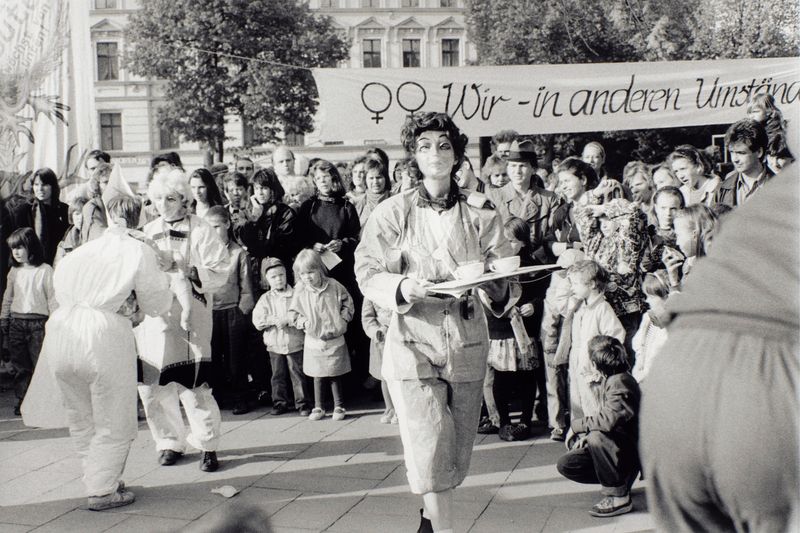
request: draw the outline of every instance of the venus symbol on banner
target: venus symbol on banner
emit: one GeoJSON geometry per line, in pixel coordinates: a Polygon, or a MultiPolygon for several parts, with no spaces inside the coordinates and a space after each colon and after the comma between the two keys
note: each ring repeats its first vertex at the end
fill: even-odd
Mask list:
{"type": "MultiPolygon", "coordinates": [[[[362,103],[367,110],[375,114],[370,118],[377,124],[384,119],[381,115],[387,111],[391,106],[393,101],[393,95],[391,89],[385,84],[378,82],[369,82],[364,85],[361,91],[361,99],[362,103]],[[374,109],[383,103],[382,99],[388,100],[384,108],[374,109]]],[[[411,81],[407,81],[400,84],[395,91],[395,99],[400,107],[409,113],[413,113],[423,108],[427,100],[427,95],[425,89],[418,83],[411,81]],[[409,101],[413,101],[415,97],[421,101],[415,106],[407,105],[409,101]]]]}

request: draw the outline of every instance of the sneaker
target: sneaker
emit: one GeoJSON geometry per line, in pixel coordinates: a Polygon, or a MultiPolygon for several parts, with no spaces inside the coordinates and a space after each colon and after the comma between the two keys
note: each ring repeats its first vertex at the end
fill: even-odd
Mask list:
{"type": "Polygon", "coordinates": [[[604,498],[592,507],[588,514],[597,517],[611,517],[632,512],[632,500],[628,494],[627,499],[624,503],[617,505],[614,504],[614,498],[610,496],[604,498]]]}
{"type": "Polygon", "coordinates": [[[345,419],[346,415],[346,411],[344,408],[340,407],[335,407],[332,416],[332,420],[336,421],[340,421],[345,419]]]}
{"type": "Polygon", "coordinates": [[[216,452],[204,452],[202,460],[200,466],[200,470],[207,472],[213,472],[219,469],[219,465],[218,460],[216,452]]]}
{"type": "Polygon", "coordinates": [[[304,407],[299,409],[299,415],[303,417],[308,417],[311,413],[311,409],[307,408],[308,407],[304,407]]]}
{"type": "Polygon", "coordinates": [[[398,418],[396,414],[394,414],[391,419],[389,424],[396,425],[398,424],[398,418]]]}
{"type": "Polygon", "coordinates": [[[523,441],[530,437],[531,429],[527,424],[521,423],[512,426],[511,433],[512,440],[517,441],[523,441]]]}
{"type": "Polygon", "coordinates": [[[390,410],[385,411],[383,415],[380,418],[380,423],[383,424],[390,424],[393,418],[396,418],[394,411],[394,410],[390,409],[390,410]]]}
{"type": "Polygon", "coordinates": [[[94,511],[101,511],[131,504],[135,501],[135,496],[133,492],[122,489],[123,490],[118,490],[110,494],[102,496],[92,496],[88,498],[88,509],[94,511]]]}
{"type": "Polygon", "coordinates": [[[563,442],[565,439],[565,433],[564,429],[560,428],[554,428],[551,432],[550,436],[550,440],[563,442]]]}
{"type": "Polygon", "coordinates": [[[500,439],[504,440],[509,442],[514,440],[513,433],[513,425],[507,424],[499,428],[498,434],[500,439]]]}
{"type": "Polygon", "coordinates": [[[498,433],[500,428],[496,425],[487,417],[482,419],[477,429],[477,433],[482,434],[494,434],[498,433]]]}
{"type": "Polygon", "coordinates": [[[309,420],[317,421],[322,419],[325,415],[325,411],[323,409],[314,407],[311,412],[309,416],[308,415],[309,420]]]}
{"type": "Polygon", "coordinates": [[[285,405],[281,404],[276,404],[278,405],[274,405],[270,413],[271,415],[276,416],[282,415],[288,412],[288,408],[285,405]]]}

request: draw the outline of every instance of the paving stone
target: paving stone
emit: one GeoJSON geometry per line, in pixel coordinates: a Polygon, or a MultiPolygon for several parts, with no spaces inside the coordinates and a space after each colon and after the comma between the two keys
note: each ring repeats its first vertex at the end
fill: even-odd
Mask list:
{"type": "Polygon", "coordinates": [[[297,490],[303,492],[319,492],[331,494],[344,493],[355,493],[364,494],[378,484],[378,480],[336,476],[331,476],[311,471],[302,472],[274,472],[254,482],[255,487],[297,490]]]}
{"type": "Polygon", "coordinates": [[[130,505],[107,511],[109,513],[118,513],[180,519],[190,521],[203,515],[221,503],[219,499],[212,500],[202,499],[185,499],[167,498],[160,495],[156,496],[131,488],[137,496],[136,501],[130,505]]]}
{"type": "MultiPolygon", "coordinates": [[[[47,523],[63,515],[76,509],[80,506],[86,504],[86,499],[63,500],[46,502],[38,502],[34,504],[20,505],[4,505],[0,506],[0,523],[7,523],[20,524],[30,526],[39,526],[47,523]]],[[[1,526],[0,531],[5,531],[1,526]]]]}
{"type": "Polygon", "coordinates": [[[329,527],[359,502],[363,496],[344,496],[325,494],[317,494],[307,493],[297,498],[272,516],[271,523],[277,526],[306,528],[321,531],[329,527]]]}
{"type": "Polygon", "coordinates": [[[33,530],[37,533],[82,533],[92,531],[105,531],[126,519],[126,515],[117,513],[103,512],[96,512],[85,510],[74,510],[53,520],[42,526],[33,530]]]}
{"type": "Polygon", "coordinates": [[[29,502],[39,496],[77,478],[77,476],[72,474],[53,472],[32,471],[4,483],[0,487],[0,506],[11,505],[16,505],[29,502]]]}
{"type": "Polygon", "coordinates": [[[476,521],[469,533],[531,533],[539,531],[544,527],[551,512],[551,509],[534,508],[522,503],[513,504],[501,503],[492,503],[481,515],[476,521]]]}
{"type": "Polygon", "coordinates": [[[115,525],[106,531],[110,533],[169,533],[177,531],[191,523],[190,521],[160,517],[142,516],[137,516],[133,515],[128,517],[121,522],[115,525]]]}
{"type": "Polygon", "coordinates": [[[0,530],[4,533],[25,533],[31,530],[31,527],[23,525],[7,523],[0,522],[0,530]]]}

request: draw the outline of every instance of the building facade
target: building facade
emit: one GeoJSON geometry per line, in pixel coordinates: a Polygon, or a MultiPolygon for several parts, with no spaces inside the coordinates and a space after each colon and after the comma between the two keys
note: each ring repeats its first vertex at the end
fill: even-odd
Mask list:
{"type": "MultiPolygon", "coordinates": [[[[188,170],[203,165],[204,152],[197,143],[189,143],[158,127],[158,108],[163,101],[163,86],[160,82],[140,78],[125,69],[122,60],[126,45],[124,31],[128,17],[140,7],[140,0],[92,0],[89,13],[95,77],[94,89],[99,147],[108,152],[123,166],[127,179],[139,183],[145,179],[150,160],[154,154],[166,151],[177,151],[188,170]]],[[[466,65],[476,60],[476,51],[468,36],[464,15],[464,0],[309,0],[309,8],[332,18],[335,26],[350,44],[350,58],[339,66],[345,68],[451,67],[466,65]]],[[[286,139],[297,153],[339,161],[352,159],[365,151],[364,142],[358,139],[330,143],[312,134],[286,139]]],[[[266,164],[272,149],[271,145],[242,150],[247,131],[239,117],[231,116],[226,126],[231,140],[226,142],[225,162],[232,162],[240,152],[266,164]]],[[[381,147],[394,159],[403,157],[398,138],[396,145],[389,142],[381,147]]]]}

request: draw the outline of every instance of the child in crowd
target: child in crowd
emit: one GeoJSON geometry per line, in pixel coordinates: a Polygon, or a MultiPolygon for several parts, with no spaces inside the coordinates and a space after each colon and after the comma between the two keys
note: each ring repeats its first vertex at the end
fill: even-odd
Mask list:
{"type": "Polygon", "coordinates": [[[702,204],[695,204],[680,210],[676,215],[674,222],[677,249],[665,246],[662,259],[669,276],[670,287],[674,290],[679,287],[684,277],[688,274],[697,258],[705,256],[711,241],[718,230],[718,217],[714,211],[702,204]]]}
{"type": "Polygon", "coordinates": [[[59,244],[56,253],[54,261],[54,266],[67,254],[82,244],[81,236],[82,212],[83,206],[87,203],[88,199],[82,196],[76,196],[69,205],[69,219],[72,224],[67,231],[64,237],[59,244]]]}
{"type": "Polygon", "coordinates": [[[644,315],[639,329],[633,338],[632,343],[636,356],[636,361],[632,373],[637,382],[642,383],[650,368],[654,359],[666,341],[667,337],[666,325],[670,319],[666,307],[666,302],[670,292],[670,288],[667,273],[663,269],[653,273],[649,273],[645,275],[642,286],[649,309],[644,315]]]}
{"type": "Polygon", "coordinates": [[[381,369],[385,339],[391,318],[392,312],[388,309],[377,306],[371,301],[365,298],[363,302],[361,316],[363,329],[371,341],[370,348],[369,371],[370,375],[381,382],[381,390],[385,405],[385,410],[380,419],[381,424],[397,424],[397,417],[388,387],[382,376],[381,369]]]}
{"type": "Polygon", "coordinates": [[[656,190],[669,186],[676,187],[676,188],[681,186],[681,182],[677,178],[672,169],[671,164],[665,161],[654,168],[652,178],[656,188],[656,190]]]}
{"type": "Polygon", "coordinates": [[[293,268],[296,282],[295,290],[289,309],[289,315],[294,326],[305,331],[303,366],[305,374],[314,378],[314,388],[315,406],[309,416],[309,420],[321,420],[325,415],[323,400],[324,385],[330,382],[334,403],[332,420],[344,420],[346,413],[343,404],[343,388],[341,376],[351,371],[351,365],[344,335],[354,312],[353,300],[343,285],[328,276],[319,254],[312,249],[304,249],[296,256],[293,268]]]}
{"type": "Polygon", "coordinates": [[[575,249],[568,249],[557,259],[557,265],[563,269],[553,273],[545,298],[540,338],[542,343],[543,357],[546,364],[546,385],[548,401],[548,424],[551,429],[551,440],[563,441],[567,429],[569,409],[568,373],[569,351],[568,340],[561,344],[562,347],[559,351],[560,339],[570,335],[569,327],[563,327],[567,315],[571,289],[568,277],[568,269],[577,262],[585,259],[583,252],[575,249]]]}
{"type": "Polygon", "coordinates": [[[501,188],[510,181],[507,173],[507,162],[503,159],[495,155],[491,155],[487,160],[482,170],[482,175],[483,181],[493,188],[501,188]]]}
{"type": "Polygon", "coordinates": [[[639,415],[641,392],[636,381],[629,372],[628,358],[624,348],[618,339],[601,335],[592,338],[589,343],[589,351],[592,363],[604,380],[600,396],[599,408],[596,414],[573,418],[567,442],[570,451],[558,459],[557,470],[566,478],[580,483],[601,484],[604,498],[591,509],[590,514],[597,517],[611,517],[630,512],[632,508],[630,489],[640,469],[640,463],[638,451],[639,415]]]}
{"type": "Polygon", "coordinates": [[[643,252],[640,268],[642,272],[653,272],[664,268],[662,257],[665,247],[675,247],[676,238],[674,227],[674,220],[678,212],[685,207],[685,200],[680,190],[672,185],[657,190],[653,197],[655,224],[648,226],[647,230],[645,248],[643,252]]]}
{"type": "Polygon", "coordinates": [[[308,379],[303,370],[303,354],[304,334],[293,325],[289,316],[289,307],[295,291],[288,281],[286,268],[279,258],[267,257],[262,261],[261,272],[261,281],[268,290],[259,299],[254,310],[252,319],[256,329],[263,332],[263,341],[269,354],[272,372],[271,378],[272,398],[272,415],[281,415],[289,411],[289,395],[288,386],[290,380],[295,404],[300,416],[309,416],[311,412],[310,405],[312,393],[308,379]]]}
{"type": "Polygon", "coordinates": [[[588,346],[591,339],[598,335],[605,335],[613,337],[623,342],[625,337],[625,330],[611,306],[604,297],[608,276],[600,265],[590,260],[576,262],[567,272],[571,288],[571,297],[565,326],[570,323],[569,375],[570,411],[572,420],[597,414],[599,407],[599,393],[601,389],[603,377],[591,362],[588,346]]]}
{"type": "Polygon", "coordinates": [[[781,112],[777,107],[775,101],[774,96],[768,93],[759,93],[752,96],[748,102],[746,111],[747,117],[765,126],[771,122],[775,122],[779,123],[783,122],[783,117],[781,112]]]}
{"type": "Polygon", "coordinates": [[[225,185],[225,194],[228,200],[227,206],[234,231],[234,235],[237,235],[241,228],[248,221],[247,213],[250,208],[249,203],[248,190],[249,184],[248,180],[243,174],[236,172],[232,172],[226,176],[224,183],[225,185]]]}
{"type": "MultiPolygon", "coordinates": [[[[532,307],[529,302],[521,302],[522,291],[519,284],[512,284],[505,310],[501,317],[497,317],[492,313],[486,313],[490,340],[488,358],[488,364],[494,371],[492,392],[499,419],[499,438],[508,441],[521,441],[530,437],[536,388],[536,381],[534,370],[538,365],[538,350],[526,332],[522,321],[520,309],[526,305],[532,307]],[[520,423],[512,425],[509,408],[514,391],[521,404],[520,423]]],[[[486,308],[491,309],[491,301],[484,291],[478,291],[479,297],[486,308]]]]}
{"type": "Polygon", "coordinates": [[[213,324],[211,344],[212,350],[212,363],[215,368],[213,375],[215,383],[210,384],[219,397],[228,380],[233,401],[233,415],[245,414],[250,410],[246,396],[248,384],[248,368],[246,356],[246,340],[249,327],[247,315],[253,310],[254,302],[249,262],[245,250],[234,241],[228,210],[221,206],[214,206],[209,208],[204,218],[212,227],[220,239],[227,247],[230,257],[230,268],[226,284],[213,294],[213,324]]]}
{"type": "Polygon", "coordinates": [[[11,253],[12,266],[7,277],[7,283],[0,311],[0,323],[10,356],[11,365],[15,372],[15,391],[18,401],[14,409],[15,415],[19,415],[21,406],[41,350],[45,332],[44,327],[48,317],[57,307],[53,286],[53,268],[44,262],[44,252],[40,241],[32,228],[24,227],[14,231],[7,240],[11,253]]]}

